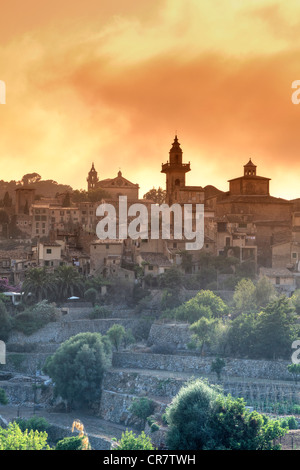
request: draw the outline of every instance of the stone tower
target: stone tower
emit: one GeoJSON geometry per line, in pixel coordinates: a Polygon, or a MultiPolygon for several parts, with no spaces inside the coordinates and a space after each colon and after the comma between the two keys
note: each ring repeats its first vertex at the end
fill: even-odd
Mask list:
{"type": "Polygon", "coordinates": [[[90,191],[96,189],[98,181],[99,181],[98,178],[97,172],[94,166],[94,163],[92,163],[92,165],[91,169],[88,174],[87,180],[88,184],[88,191],[90,191]]]}
{"type": "Polygon", "coordinates": [[[251,161],[251,157],[246,165],[244,165],[244,176],[256,176],[256,168],[257,168],[255,164],[251,161]]]}
{"type": "Polygon", "coordinates": [[[166,201],[168,205],[175,203],[178,199],[178,194],[179,190],[185,187],[185,174],[190,171],[190,163],[182,163],[182,157],[183,153],[178,140],[177,135],[175,135],[175,139],[169,152],[169,160],[166,164],[162,164],[162,168],[161,172],[166,174],[166,185],[167,199],[166,201]]]}

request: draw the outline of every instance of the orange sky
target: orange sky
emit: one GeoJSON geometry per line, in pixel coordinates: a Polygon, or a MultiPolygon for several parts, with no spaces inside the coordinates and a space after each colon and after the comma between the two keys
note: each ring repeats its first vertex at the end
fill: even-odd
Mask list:
{"type": "Polygon", "coordinates": [[[86,177],[93,161],[101,179],[115,176],[120,168],[126,178],[141,185],[140,197],[151,187],[165,186],[165,176],[160,173],[161,164],[166,161],[176,130],[184,153],[184,160],[191,163],[192,170],[187,176],[187,184],[204,186],[211,183],[224,191],[228,189],[227,180],[241,175],[249,156],[258,165],[258,175],[271,177],[271,195],[288,198],[300,197],[299,173],[300,169],[300,106],[292,103],[292,82],[300,78],[300,3],[296,0],[287,2],[266,0],[116,0],[53,0],[49,2],[34,0],[12,0],[0,6],[0,80],[5,81],[7,89],[6,104],[0,106],[0,144],[1,180],[21,179],[25,173],[37,172],[43,177],[86,190],[86,177]]]}

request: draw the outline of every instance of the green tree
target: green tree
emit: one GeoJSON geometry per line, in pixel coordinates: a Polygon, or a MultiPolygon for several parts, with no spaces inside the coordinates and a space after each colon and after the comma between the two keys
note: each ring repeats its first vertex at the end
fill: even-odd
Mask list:
{"type": "Polygon", "coordinates": [[[70,207],[71,205],[71,197],[69,192],[67,192],[64,197],[62,204],[62,207],[70,207]]]}
{"type": "Polygon", "coordinates": [[[287,428],[282,427],[280,420],[273,420],[255,411],[250,413],[246,409],[243,398],[234,398],[230,395],[227,396],[220,394],[215,401],[212,412],[210,423],[212,439],[209,446],[211,449],[226,450],[280,450],[280,445],[273,442],[287,433],[287,428]]]}
{"type": "Polygon", "coordinates": [[[44,368],[44,372],[51,377],[55,385],[55,391],[72,406],[77,403],[82,405],[90,403],[100,398],[101,385],[104,372],[110,363],[110,357],[108,344],[100,333],[79,333],[64,342],[52,356],[47,359],[44,368]]]}
{"type": "Polygon", "coordinates": [[[190,322],[188,323],[193,323],[203,317],[210,318],[219,318],[228,313],[228,308],[221,298],[216,295],[211,291],[207,290],[200,290],[196,295],[196,296],[180,305],[171,312],[171,314],[176,320],[180,320],[190,322]]]}
{"type": "Polygon", "coordinates": [[[47,323],[56,321],[58,317],[58,311],[54,305],[49,303],[45,300],[40,302],[39,302],[33,306],[27,308],[23,311],[17,314],[14,319],[14,328],[19,331],[22,331],[25,335],[30,335],[41,328],[45,326],[47,323]]]}
{"type": "Polygon", "coordinates": [[[199,350],[202,355],[204,345],[209,344],[212,339],[216,326],[216,320],[210,318],[202,317],[196,322],[192,324],[189,328],[192,334],[192,341],[199,350]]]}
{"type": "Polygon", "coordinates": [[[0,404],[2,405],[6,405],[8,404],[8,400],[5,390],[2,388],[0,388],[0,404]]]}
{"type": "Polygon", "coordinates": [[[148,398],[146,397],[142,397],[144,398],[135,399],[132,403],[129,409],[129,411],[141,421],[142,428],[144,428],[148,417],[153,414],[154,410],[154,402],[148,398]]]}
{"type": "Polygon", "coordinates": [[[157,189],[153,187],[153,188],[146,193],[143,197],[145,199],[151,200],[156,204],[163,204],[166,200],[166,190],[164,190],[160,187],[157,189]]]}
{"type": "Polygon", "coordinates": [[[291,345],[294,340],[297,339],[297,332],[299,328],[296,324],[296,316],[294,310],[290,305],[289,299],[285,296],[282,296],[277,299],[269,303],[266,307],[257,317],[256,333],[257,343],[257,354],[261,357],[269,359],[282,358],[286,358],[290,355],[291,345]]]}
{"type": "Polygon", "coordinates": [[[62,300],[64,300],[72,296],[76,295],[81,296],[83,291],[84,283],[82,276],[78,272],[73,266],[63,265],[65,266],[60,266],[56,268],[54,274],[58,297],[62,300]]]}
{"type": "Polygon", "coordinates": [[[228,328],[226,338],[228,347],[230,351],[233,356],[244,357],[254,357],[256,352],[257,339],[256,336],[256,326],[257,322],[255,314],[245,314],[241,314],[231,321],[228,328]]]}
{"type": "Polygon", "coordinates": [[[182,387],[178,393],[173,399],[166,411],[166,417],[168,425],[168,430],[166,438],[166,443],[169,450],[199,450],[204,449],[207,444],[211,439],[211,430],[209,425],[212,412],[213,404],[217,397],[218,392],[203,381],[199,380],[190,383],[182,387]]]}
{"type": "Polygon", "coordinates": [[[84,297],[86,301],[91,302],[94,307],[96,302],[97,301],[98,295],[98,293],[96,289],[94,288],[88,288],[84,293],[84,297]]]}
{"type": "Polygon", "coordinates": [[[45,299],[49,299],[55,291],[55,284],[54,279],[52,274],[47,272],[45,268],[31,268],[26,272],[26,276],[24,281],[22,287],[25,297],[26,297],[30,294],[39,302],[45,299]]]}
{"type": "Polygon", "coordinates": [[[186,385],[181,389],[167,409],[166,416],[168,424],[167,445],[170,450],[276,450],[281,447],[272,442],[279,438],[286,433],[287,429],[282,427],[279,420],[272,420],[256,412],[250,413],[246,408],[242,398],[233,398],[229,395],[225,395],[201,380],[197,380],[186,385]]]}
{"type": "Polygon", "coordinates": [[[300,289],[296,289],[292,296],[291,295],[290,302],[291,306],[295,309],[296,314],[299,315],[300,313],[300,289]]]}
{"type": "Polygon", "coordinates": [[[264,276],[257,281],[255,293],[256,305],[258,311],[262,308],[266,307],[269,302],[275,299],[276,295],[276,291],[274,287],[267,277],[264,276]]]}
{"type": "Polygon", "coordinates": [[[115,442],[112,447],[112,450],[155,450],[152,444],[150,437],[146,436],[144,431],[138,436],[131,431],[126,430],[122,435],[120,441],[114,440],[115,442]]]}
{"type": "Polygon", "coordinates": [[[254,283],[249,279],[242,279],[236,286],[233,298],[235,307],[235,310],[239,313],[253,313],[256,309],[256,289],[254,283]]]}
{"type": "Polygon", "coordinates": [[[6,307],[3,301],[1,299],[0,301],[0,340],[5,341],[7,341],[10,332],[13,326],[13,320],[12,318],[7,311],[6,307]]]}
{"type": "Polygon", "coordinates": [[[14,423],[10,423],[6,429],[0,428],[0,450],[51,450],[47,442],[48,437],[46,432],[32,431],[25,430],[23,433],[17,423],[13,422],[14,423]]]}
{"type": "Polygon", "coordinates": [[[123,326],[119,324],[115,324],[107,331],[107,335],[112,344],[115,348],[118,351],[123,339],[125,335],[125,330],[123,326]]]}
{"type": "Polygon", "coordinates": [[[289,364],[287,367],[288,370],[292,375],[296,383],[298,383],[298,381],[300,374],[300,363],[292,363],[294,364],[289,364]]]}
{"type": "Polygon", "coordinates": [[[184,275],[180,269],[175,266],[170,267],[172,268],[166,270],[164,273],[159,275],[159,280],[158,278],[160,288],[165,288],[174,291],[181,289],[183,284],[184,279],[184,275]]]}
{"type": "Polygon", "coordinates": [[[225,366],[226,365],[224,360],[223,359],[218,357],[219,358],[214,359],[211,364],[211,372],[216,373],[217,375],[218,380],[220,379],[222,371],[225,366]]]}

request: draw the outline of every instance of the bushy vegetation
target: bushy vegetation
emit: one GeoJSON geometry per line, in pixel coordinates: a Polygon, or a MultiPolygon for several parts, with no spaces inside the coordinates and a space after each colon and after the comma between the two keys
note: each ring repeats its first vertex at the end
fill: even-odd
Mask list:
{"type": "Polygon", "coordinates": [[[44,326],[48,323],[56,321],[58,317],[58,311],[54,304],[50,304],[45,300],[43,300],[19,313],[15,316],[14,323],[14,328],[22,332],[26,335],[30,335],[44,326]]]}
{"type": "Polygon", "coordinates": [[[77,403],[84,404],[88,404],[100,398],[102,377],[105,370],[110,363],[110,347],[108,339],[99,333],[80,333],[65,341],[52,356],[48,358],[44,367],[44,372],[51,377],[55,385],[55,389],[56,393],[68,402],[70,406],[77,403]]]}
{"type": "Polygon", "coordinates": [[[43,417],[34,416],[28,419],[24,418],[17,418],[15,421],[18,425],[22,432],[26,431],[26,430],[30,431],[32,430],[34,431],[45,432],[49,429],[49,424],[47,420],[43,417]]]}
{"type": "Polygon", "coordinates": [[[83,448],[83,444],[82,442],[83,438],[79,436],[70,436],[72,437],[68,437],[61,439],[63,440],[58,441],[55,447],[55,450],[72,450],[70,451],[78,450],[82,450],[83,448]]]}
{"type": "Polygon", "coordinates": [[[170,450],[275,450],[281,448],[273,442],[286,433],[288,428],[283,427],[279,420],[272,420],[255,411],[251,412],[247,410],[243,399],[239,398],[234,399],[229,395],[225,396],[221,391],[200,380],[197,380],[188,384],[182,388],[167,409],[166,416],[169,427],[167,435],[167,445],[170,450]]]}
{"type": "Polygon", "coordinates": [[[137,417],[140,420],[142,428],[146,427],[145,426],[146,421],[149,416],[153,414],[154,410],[154,402],[148,398],[146,397],[142,397],[144,398],[135,399],[132,403],[129,409],[133,416],[137,417]]]}
{"type": "Polygon", "coordinates": [[[0,388],[0,404],[2,405],[6,405],[8,404],[8,400],[5,390],[2,388],[0,388]]]}
{"type": "Polygon", "coordinates": [[[91,313],[90,314],[90,318],[93,319],[98,319],[107,318],[111,315],[112,311],[108,307],[101,305],[95,305],[91,313]]]}
{"type": "Polygon", "coordinates": [[[126,430],[122,435],[119,441],[115,440],[115,442],[113,445],[112,450],[155,450],[151,441],[150,437],[146,436],[144,431],[138,436],[131,431],[126,430]]]}
{"type": "Polygon", "coordinates": [[[222,299],[216,295],[212,291],[206,290],[200,290],[196,296],[173,309],[169,309],[165,311],[163,316],[167,318],[172,318],[179,321],[185,321],[189,323],[193,323],[198,321],[201,317],[210,318],[219,318],[229,313],[228,307],[222,299]]]}
{"type": "Polygon", "coordinates": [[[47,442],[48,437],[46,432],[41,432],[32,430],[28,431],[29,430],[22,431],[17,423],[13,422],[14,423],[10,423],[6,429],[0,428],[0,450],[51,450],[47,442]]]}
{"type": "Polygon", "coordinates": [[[4,301],[0,300],[0,340],[5,341],[7,341],[10,332],[13,326],[13,318],[9,314],[5,305],[4,301]]]}

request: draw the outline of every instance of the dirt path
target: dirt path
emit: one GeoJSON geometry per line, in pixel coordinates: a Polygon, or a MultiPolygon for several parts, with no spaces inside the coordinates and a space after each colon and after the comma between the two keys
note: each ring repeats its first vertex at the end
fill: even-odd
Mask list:
{"type": "MultiPolygon", "coordinates": [[[[117,424],[107,422],[96,416],[85,413],[75,411],[68,413],[53,413],[43,409],[33,410],[33,406],[23,406],[21,407],[8,405],[4,406],[0,405],[0,416],[8,421],[12,421],[18,417],[24,418],[28,418],[34,415],[43,417],[51,424],[62,426],[70,429],[70,436],[72,435],[71,431],[73,420],[80,420],[83,424],[87,433],[87,434],[110,439],[114,437],[118,439],[126,429],[133,429],[128,427],[117,424]]],[[[138,434],[138,432],[133,430],[134,432],[138,434]]]]}

